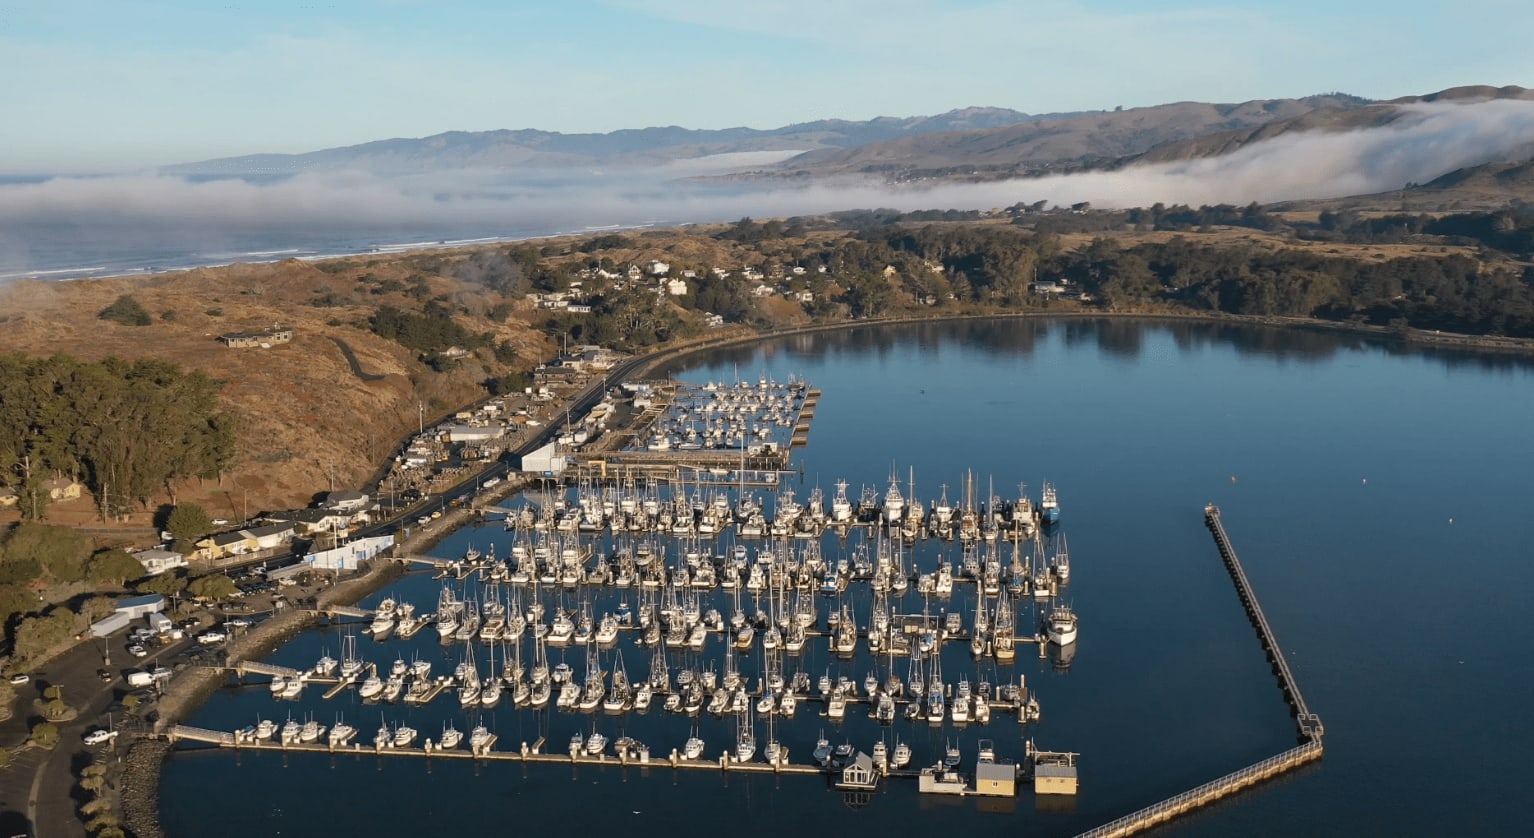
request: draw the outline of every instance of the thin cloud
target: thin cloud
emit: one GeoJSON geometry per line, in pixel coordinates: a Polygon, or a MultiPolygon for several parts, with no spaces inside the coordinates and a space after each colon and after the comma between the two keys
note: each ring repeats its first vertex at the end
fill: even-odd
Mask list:
{"type": "Polygon", "coordinates": [[[301,234],[308,247],[354,247],[360,235],[391,231],[435,239],[493,235],[546,235],[608,225],[672,224],[822,213],[853,208],[982,209],[1043,200],[1059,206],[1086,201],[1100,207],[1261,202],[1375,193],[1424,182],[1458,168],[1520,155],[1526,159],[1534,148],[1534,100],[1496,100],[1470,104],[1411,105],[1406,116],[1386,126],[1345,132],[1296,132],[1247,146],[1220,157],[1061,176],[978,184],[892,185],[859,181],[824,182],[803,188],[747,182],[701,183],[676,180],[680,176],[769,161],[771,156],[706,158],[638,173],[548,171],[519,174],[468,171],[390,178],[355,172],[302,175],[266,185],[228,179],[202,182],[152,176],[53,179],[46,182],[0,186],[0,262],[0,273],[97,264],[93,247],[104,241],[159,249],[153,265],[176,261],[164,251],[210,252],[221,243],[269,232],[267,245],[246,252],[286,248],[285,237],[301,234]]]}

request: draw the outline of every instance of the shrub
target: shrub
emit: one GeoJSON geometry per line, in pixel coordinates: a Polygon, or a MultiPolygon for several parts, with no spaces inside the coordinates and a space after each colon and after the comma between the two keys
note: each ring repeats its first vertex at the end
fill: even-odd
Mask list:
{"type": "Polygon", "coordinates": [[[150,315],[139,302],[130,295],[124,295],[120,296],[110,305],[97,314],[99,318],[130,326],[149,326],[152,321],[150,315]]]}

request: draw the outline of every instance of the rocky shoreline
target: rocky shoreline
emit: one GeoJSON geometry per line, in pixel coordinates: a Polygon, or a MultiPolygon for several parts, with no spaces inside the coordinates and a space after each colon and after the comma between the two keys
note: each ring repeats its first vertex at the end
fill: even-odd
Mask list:
{"type": "Polygon", "coordinates": [[[132,745],[123,758],[122,776],[119,783],[123,825],[136,838],[163,838],[163,832],[159,818],[159,786],[161,765],[174,747],[167,741],[159,739],[141,739],[132,745]]]}

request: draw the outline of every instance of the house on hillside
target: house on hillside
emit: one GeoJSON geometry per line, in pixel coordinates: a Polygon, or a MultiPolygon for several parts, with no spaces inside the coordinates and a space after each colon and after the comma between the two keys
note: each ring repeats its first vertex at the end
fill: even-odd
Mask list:
{"type": "Polygon", "coordinates": [[[327,493],[318,505],[322,508],[345,512],[353,512],[366,508],[369,501],[368,494],[355,490],[338,490],[327,493]]]}
{"type": "Polygon", "coordinates": [[[193,554],[193,558],[206,561],[213,561],[257,551],[259,547],[254,537],[243,531],[234,531],[210,535],[196,541],[196,549],[193,554]]]}
{"type": "Polygon", "coordinates": [[[272,549],[287,545],[296,535],[296,526],[291,522],[276,522],[242,530],[246,535],[255,540],[258,549],[272,549]]]}
{"type": "Polygon", "coordinates": [[[143,565],[146,575],[156,575],[182,567],[186,567],[188,563],[185,556],[178,552],[156,548],[133,552],[131,555],[143,565]]]}
{"type": "Polygon", "coordinates": [[[309,508],[275,513],[265,516],[270,520],[290,526],[296,532],[300,531],[309,534],[345,530],[357,519],[366,516],[366,512],[361,510],[354,512],[322,508],[309,508]]]}
{"type": "Polygon", "coordinates": [[[288,343],[292,341],[294,336],[294,328],[285,326],[274,326],[264,330],[235,332],[219,335],[217,340],[227,346],[233,348],[268,348],[275,345],[288,343]]]}
{"type": "Polygon", "coordinates": [[[47,491],[51,502],[63,502],[80,499],[83,489],[82,485],[76,481],[68,478],[57,477],[47,480],[42,484],[42,488],[47,491]]]}

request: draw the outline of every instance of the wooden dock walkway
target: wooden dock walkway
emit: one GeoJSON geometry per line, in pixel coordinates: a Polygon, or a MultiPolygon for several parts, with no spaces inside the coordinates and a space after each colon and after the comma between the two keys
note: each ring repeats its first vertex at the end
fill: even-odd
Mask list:
{"type": "Polygon", "coordinates": [[[1324,728],[1318,716],[1310,710],[1225,530],[1217,507],[1211,504],[1205,507],[1205,523],[1213,536],[1222,559],[1277,677],[1285,698],[1295,716],[1301,745],[1083,833],[1078,838],[1120,838],[1144,831],[1322,757],[1324,728]]]}

